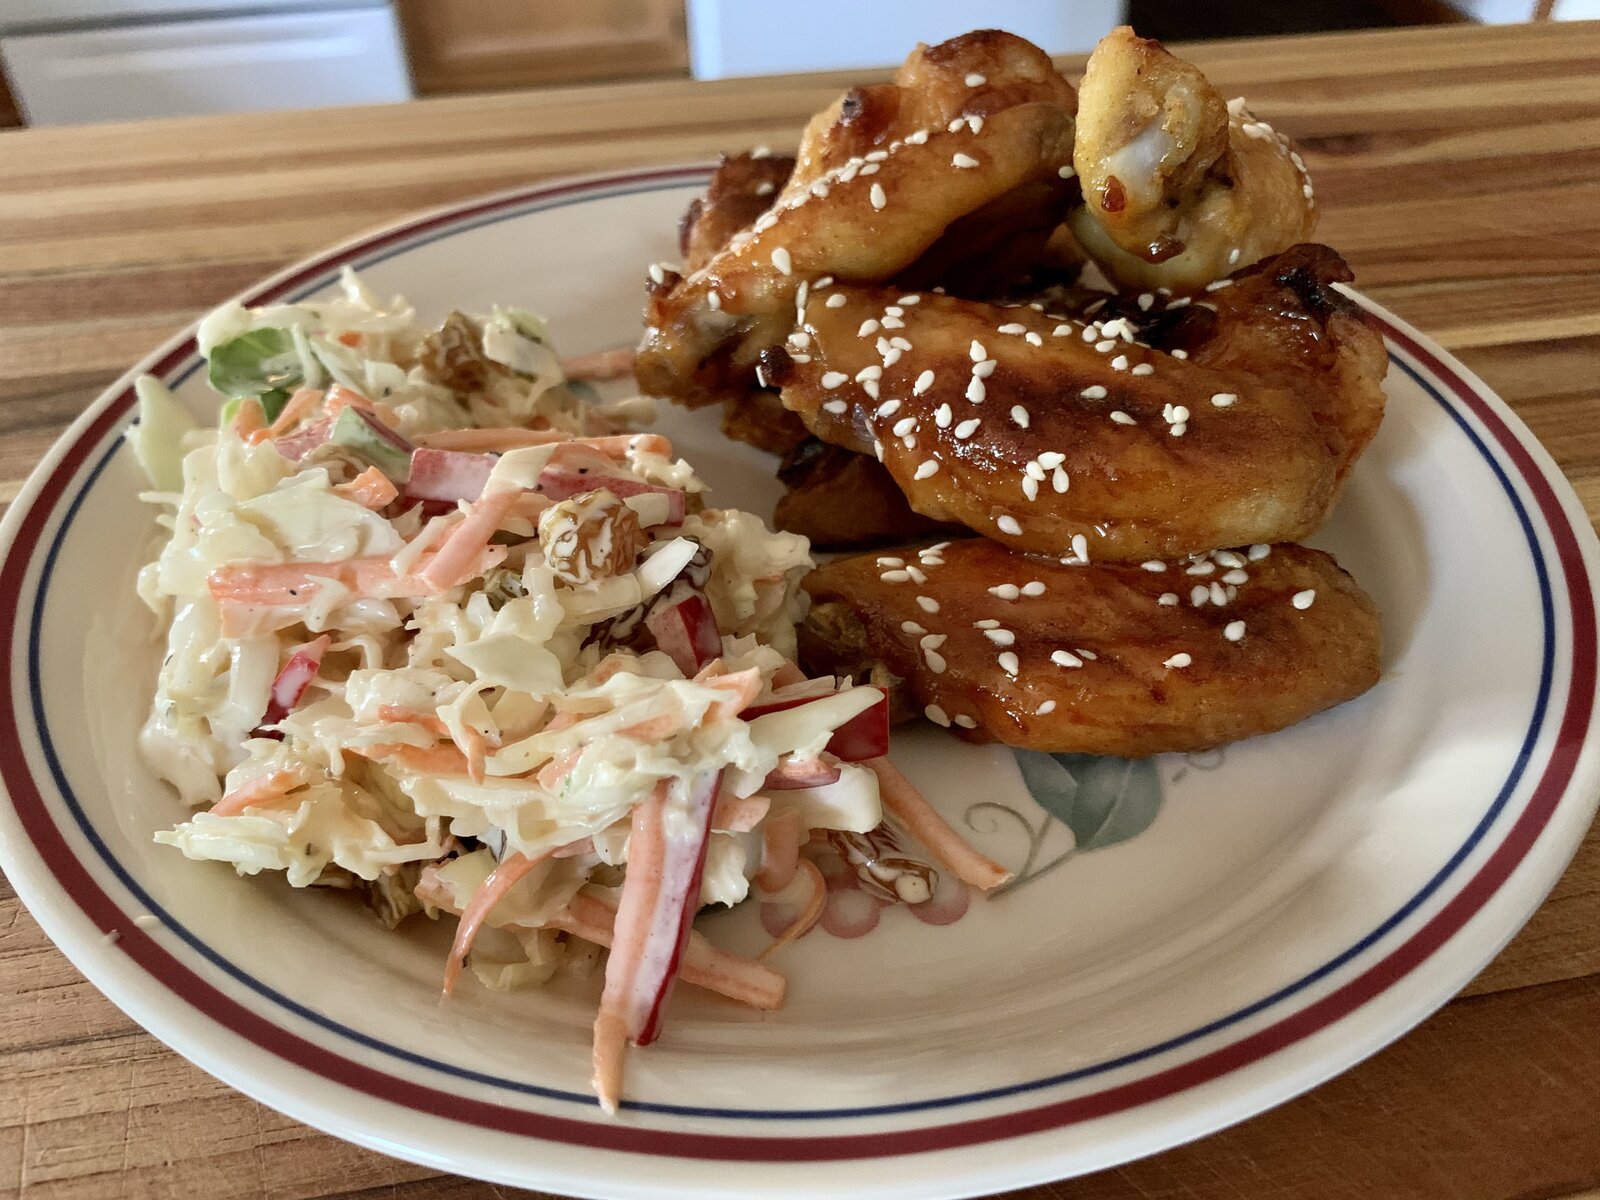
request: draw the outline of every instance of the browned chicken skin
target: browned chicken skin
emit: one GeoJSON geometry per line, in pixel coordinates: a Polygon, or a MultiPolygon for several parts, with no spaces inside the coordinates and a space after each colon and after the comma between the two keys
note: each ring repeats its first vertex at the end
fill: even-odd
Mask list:
{"type": "Polygon", "coordinates": [[[746,229],[771,207],[791,176],[796,161],[792,156],[749,152],[725,156],[709,182],[705,195],[692,201],[680,223],[679,238],[685,274],[697,271],[726,247],[733,237],[746,229]]]}
{"type": "Polygon", "coordinates": [[[803,290],[822,278],[871,282],[893,280],[930,252],[956,223],[995,204],[1003,219],[983,226],[963,225],[965,245],[947,243],[936,258],[947,272],[987,262],[1014,233],[1045,243],[1077,192],[1069,176],[1075,95],[1042,51],[1022,39],[996,31],[981,31],[913,52],[892,83],[856,88],[807,125],[793,172],[769,211],[688,276],[669,274],[650,288],[636,373],[643,390],[694,405],[716,402],[748,386],[761,351],[782,341],[793,327],[803,290]]]}
{"type": "Polygon", "coordinates": [[[809,437],[787,454],[777,474],[787,490],[775,508],[773,524],[781,530],[806,536],[814,548],[824,550],[856,549],[932,535],[950,528],[914,512],[886,470],[871,456],[858,454],[809,437]]]}
{"type": "Polygon", "coordinates": [[[979,538],[939,546],[851,556],[820,567],[804,583],[814,605],[801,633],[801,658],[810,671],[850,675],[895,685],[901,713],[921,713],[965,738],[1045,751],[1135,756],[1202,749],[1287,726],[1363,692],[1379,680],[1380,622],[1371,601],[1329,555],[1297,545],[1215,553],[1197,562],[1168,562],[1160,572],[1133,566],[1066,567],[979,538]]]}
{"type": "Polygon", "coordinates": [[[1344,475],[1381,420],[1386,351],[1363,311],[1331,285],[1350,276],[1341,259],[1325,246],[1302,246],[1239,274],[1231,286],[1208,294],[1199,313],[1165,331],[1180,357],[1138,344],[1139,329],[1125,319],[1087,326],[1024,307],[1001,309],[936,295],[898,296],[892,290],[840,287],[819,290],[807,300],[803,330],[764,360],[787,405],[822,439],[859,452],[876,451],[915,510],[931,518],[956,522],[1019,549],[1096,561],[1173,557],[1219,546],[1301,539],[1325,520],[1344,475]]]}

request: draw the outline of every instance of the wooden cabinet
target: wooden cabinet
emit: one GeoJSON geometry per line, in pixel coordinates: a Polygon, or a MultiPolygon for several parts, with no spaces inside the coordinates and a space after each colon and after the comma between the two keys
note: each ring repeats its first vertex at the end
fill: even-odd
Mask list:
{"type": "Polygon", "coordinates": [[[398,5],[416,90],[421,94],[510,88],[686,73],[688,58],[682,0],[399,0],[398,5]]]}

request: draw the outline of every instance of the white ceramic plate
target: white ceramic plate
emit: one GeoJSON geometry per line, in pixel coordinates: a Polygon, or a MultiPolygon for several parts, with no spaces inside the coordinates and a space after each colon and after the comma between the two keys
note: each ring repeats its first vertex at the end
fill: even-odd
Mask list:
{"type": "MultiPolygon", "coordinates": [[[[1214,753],[1133,763],[1036,757],[1026,763],[1039,806],[1009,750],[965,747],[931,727],[898,735],[895,759],[984,850],[1023,871],[1024,884],[993,900],[944,896],[937,926],[848,890],[834,894],[824,926],[784,953],[792,1000],[767,1018],[679,989],[665,1038],[630,1059],[629,1102],[615,1121],[600,1116],[587,1085],[594,984],[503,996],[468,987],[447,1007],[437,1002],[445,929],[391,936],[343,900],[185,860],[150,839],[182,813],[132,752],[159,652],[131,588],[154,528],[134,498],[142,483],[121,438],[134,404],[128,379],[113,387],[63,436],[5,516],[0,635],[10,652],[0,770],[11,804],[0,809],[3,866],[38,920],[89,979],[160,1039],[240,1090],[315,1126],[400,1157],[498,1181],[598,1197],[956,1197],[1102,1168],[1195,1137],[1290,1097],[1375,1051],[1448,999],[1514,934],[1554,883],[1589,823],[1597,800],[1595,542],[1585,514],[1549,458],[1501,402],[1416,332],[1376,309],[1391,341],[1390,413],[1320,541],[1372,592],[1385,618],[1386,677],[1369,695],[1293,729],[1214,753]]],[[[544,185],[435,213],[335,249],[260,286],[247,302],[327,294],[339,264],[353,263],[380,292],[405,292],[428,318],[509,301],[546,312],[567,353],[610,347],[636,336],[643,264],[674,257],[674,223],[706,173],[682,168],[544,185]]],[[[710,417],[667,413],[662,421],[726,503],[765,511],[776,494],[770,459],[720,438],[710,417]]],[[[198,413],[211,411],[189,334],[139,366],[166,377],[198,413]]],[[[763,943],[754,905],[702,921],[707,934],[736,950],[763,943]]]]}

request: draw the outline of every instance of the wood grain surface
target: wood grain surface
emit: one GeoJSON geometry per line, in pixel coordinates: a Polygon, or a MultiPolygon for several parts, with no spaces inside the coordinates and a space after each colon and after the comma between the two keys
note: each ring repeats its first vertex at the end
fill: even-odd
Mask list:
{"type": "MultiPolygon", "coordinates": [[[[701,85],[664,82],[420,102],[403,106],[0,133],[0,500],[9,499],[45,447],[115,374],[210,305],[321,244],[427,206],[560,173],[706,158],[722,148],[792,144],[801,120],[837,92],[842,79],[814,77],[701,85]]],[[[1194,46],[1188,51],[1230,95],[1239,94],[1304,147],[1325,210],[1320,235],[1352,260],[1360,286],[1453,350],[1517,408],[1572,479],[1593,518],[1600,505],[1600,24],[1460,27],[1194,46]]],[[[1298,1100],[1187,1147],[1092,1177],[1014,1193],[1029,1200],[1220,1200],[1244,1197],[1499,1200],[1574,1197],[1600,1187],[1600,835],[1592,834],[1548,903],[1466,994],[1385,1052],[1298,1100]]],[[[71,1200],[120,1197],[443,1200],[530,1195],[447,1177],[349,1146],[276,1115],[205,1076],[147,1037],[83,981],[0,884],[0,1197],[71,1200]]]]}

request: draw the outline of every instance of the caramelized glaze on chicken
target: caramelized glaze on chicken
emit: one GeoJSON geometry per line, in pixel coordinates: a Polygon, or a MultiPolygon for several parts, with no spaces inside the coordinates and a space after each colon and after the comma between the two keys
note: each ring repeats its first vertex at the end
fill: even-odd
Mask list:
{"type": "Polygon", "coordinates": [[[1343,478],[1381,420],[1386,351],[1363,311],[1331,285],[1350,276],[1341,259],[1325,247],[1303,245],[1243,273],[1181,320],[1160,312],[1172,354],[1143,345],[1133,322],[1059,319],[1026,307],[1002,309],[937,295],[903,296],[881,289],[837,287],[814,291],[790,350],[769,352],[767,373],[782,386],[782,399],[819,438],[859,452],[876,452],[916,512],[937,520],[954,521],[1018,549],[1089,561],[1174,557],[1222,546],[1303,538],[1323,522],[1343,478]]]}
{"type": "Polygon", "coordinates": [[[1080,106],[1073,159],[1083,188],[1084,205],[1073,213],[1070,224],[1081,245],[1115,284],[1135,290],[1195,291],[1237,269],[1311,238],[1316,219],[1313,191],[1302,160],[1288,140],[1249,113],[1240,100],[1228,105],[1196,67],[1173,56],[1156,41],[1139,38],[1122,26],[1101,41],[1091,56],[1080,89],[1080,106]]]}
{"type": "Polygon", "coordinates": [[[978,538],[941,545],[839,559],[814,571],[804,584],[814,603],[801,633],[801,656],[811,670],[873,679],[897,689],[898,711],[922,714],[971,741],[996,741],[1033,750],[1134,756],[1203,749],[1284,727],[1360,694],[1378,681],[1381,666],[1379,620],[1370,600],[1329,555],[1292,544],[1216,553],[1150,570],[1137,566],[1067,567],[978,538]]]}
{"type": "Polygon", "coordinates": [[[775,528],[807,537],[816,550],[839,550],[861,548],[933,535],[950,527],[914,512],[884,467],[869,455],[862,455],[809,437],[787,454],[777,473],[787,492],[776,504],[773,521],[775,528]]]}
{"type": "Polygon", "coordinates": [[[651,285],[646,308],[646,334],[635,366],[642,389],[693,405],[715,402],[749,385],[760,351],[785,340],[811,282],[827,278],[871,282],[895,279],[932,250],[962,219],[999,204],[1002,221],[962,225],[966,245],[949,245],[936,255],[940,271],[960,272],[964,263],[984,264],[1017,228],[1035,230],[1043,245],[1077,191],[1060,172],[1071,160],[1074,94],[1043,52],[1022,39],[996,31],[980,31],[913,52],[892,83],[855,88],[807,125],[793,173],[769,210],[687,277],[669,273],[651,285]]]}
{"type": "Polygon", "coordinates": [[[709,182],[705,194],[691,202],[680,222],[679,241],[685,271],[691,273],[698,270],[725,248],[732,238],[749,227],[771,207],[793,172],[796,160],[791,156],[749,152],[725,156],[709,182]]]}

